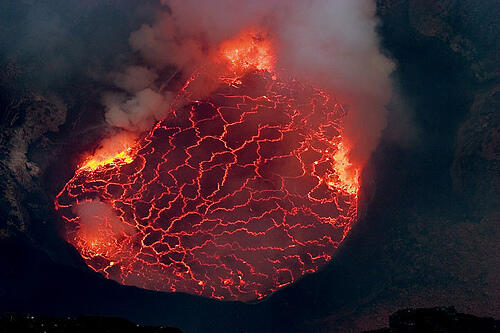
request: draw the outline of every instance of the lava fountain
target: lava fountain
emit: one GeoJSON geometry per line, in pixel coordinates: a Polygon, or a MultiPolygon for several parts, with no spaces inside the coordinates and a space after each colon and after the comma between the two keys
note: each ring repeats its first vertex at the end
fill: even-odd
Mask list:
{"type": "Polygon", "coordinates": [[[346,236],[357,216],[358,169],[348,161],[349,146],[342,135],[342,118],[345,114],[344,108],[325,92],[304,83],[282,77],[275,69],[271,42],[258,33],[246,32],[236,38],[221,44],[215,62],[225,64],[226,72],[217,77],[217,88],[205,98],[194,98],[189,89],[205,74],[200,73],[192,77],[181,90],[167,117],[134,142],[105,156],[101,152],[86,159],[55,199],[55,206],[64,221],[66,238],[79,252],[90,268],[122,284],[163,291],[184,292],[218,299],[248,301],[262,298],[325,265],[346,236]]]}

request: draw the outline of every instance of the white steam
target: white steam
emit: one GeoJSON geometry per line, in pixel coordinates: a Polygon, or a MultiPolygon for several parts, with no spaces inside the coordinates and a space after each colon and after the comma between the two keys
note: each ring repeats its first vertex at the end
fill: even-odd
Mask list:
{"type": "Polygon", "coordinates": [[[114,85],[122,90],[122,92],[108,92],[102,95],[102,103],[106,108],[105,119],[112,126],[135,132],[140,132],[149,129],[158,121],[163,119],[168,112],[173,93],[167,92],[161,93],[155,83],[158,77],[156,71],[140,66],[128,66],[123,72],[111,74],[114,85]]]}
{"type": "Polygon", "coordinates": [[[108,123],[116,127],[122,128],[131,131],[143,131],[152,127],[158,120],[162,120],[168,112],[172,94],[168,93],[162,94],[150,88],[146,88],[131,96],[121,93],[108,93],[103,95],[102,103],[105,105],[107,111],[105,117],[108,123]]]}
{"type": "Polygon", "coordinates": [[[80,203],[74,207],[74,212],[79,218],[79,224],[77,233],[79,238],[89,243],[100,243],[108,241],[113,241],[117,239],[122,235],[134,233],[134,227],[122,222],[109,204],[96,199],[91,201],[85,201],[80,203]]]}
{"type": "Polygon", "coordinates": [[[107,109],[106,119],[112,125],[130,130],[143,130],[166,115],[173,93],[166,93],[156,87],[159,72],[167,66],[175,66],[187,77],[195,68],[206,65],[207,56],[223,41],[235,36],[244,29],[257,26],[267,29],[273,37],[278,59],[278,68],[286,68],[291,75],[325,89],[348,107],[349,112],[345,119],[345,137],[352,148],[351,157],[359,164],[364,163],[378,143],[381,130],[385,127],[385,107],[391,96],[390,74],[395,65],[380,53],[376,31],[375,2],[371,0],[257,0],[253,1],[225,0],[202,1],[198,0],[162,0],[162,4],[167,7],[152,25],[145,25],[131,34],[129,41],[132,49],[140,55],[148,67],[131,67],[114,76],[114,84],[125,92],[108,94],[102,99],[107,109]]]}

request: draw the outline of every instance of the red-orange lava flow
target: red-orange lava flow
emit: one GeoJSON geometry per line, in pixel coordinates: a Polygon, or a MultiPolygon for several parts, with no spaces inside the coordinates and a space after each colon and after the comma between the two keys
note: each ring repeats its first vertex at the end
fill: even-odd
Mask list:
{"type": "Polygon", "coordinates": [[[158,290],[183,292],[221,299],[247,301],[261,298],[309,273],[316,271],[328,262],[356,219],[359,184],[357,171],[347,160],[348,147],[342,136],[341,119],[344,115],[344,109],[325,93],[299,82],[279,80],[271,70],[253,67],[237,80],[229,83],[222,80],[219,88],[207,98],[193,101],[171,112],[146,135],[124,151],[89,166],[88,162],[79,168],[54,201],[65,222],[67,240],[74,245],[91,268],[107,277],[123,284],[158,290]]]}

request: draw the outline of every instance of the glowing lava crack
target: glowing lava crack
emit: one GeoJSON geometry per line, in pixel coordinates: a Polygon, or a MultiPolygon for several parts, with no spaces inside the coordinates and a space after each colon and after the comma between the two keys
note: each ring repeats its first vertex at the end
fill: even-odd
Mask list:
{"type": "Polygon", "coordinates": [[[107,277],[123,284],[158,290],[183,292],[221,299],[246,301],[261,298],[326,264],[348,232],[356,217],[359,184],[357,174],[347,159],[347,147],[342,140],[341,119],[344,114],[343,108],[323,92],[295,81],[282,81],[269,71],[254,68],[234,82],[224,83],[208,98],[196,100],[172,112],[132,147],[104,161],[84,164],[56,198],[55,204],[65,221],[67,240],[74,245],[91,268],[107,277]]]}

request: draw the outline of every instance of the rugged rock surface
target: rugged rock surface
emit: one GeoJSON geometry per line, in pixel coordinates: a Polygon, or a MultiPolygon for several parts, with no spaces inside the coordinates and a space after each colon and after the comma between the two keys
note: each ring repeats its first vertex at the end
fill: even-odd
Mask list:
{"type": "Polygon", "coordinates": [[[442,1],[422,0],[377,0],[379,11],[383,18],[393,18],[406,19],[411,28],[423,36],[436,38],[465,59],[477,80],[483,82],[498,78],[499,72],[497,61],[499,54],[498,44],[499,40],[498,31],[500,23],[498,19],[500,12],[496,1],[488,0],[479,2],[471,1],[449,0],[442,1]]]}
{"type": "MultiPolygon", "coordinates": [[[[392,143],[388,140],[393,133],[387,131],[382,145],[385,154],[405,156],[414,154],[413,164],[374,162],[380,165],[414,168],[418,162],[419,171],[412,171],[388,188],[392,191],[401,191],[410,177],[418,177],[427,184],[424,196],[428,196],[429,201],[417,196],[408,199],[413,208],[391,209],[396,216],[392,222],[383,225],[388,236],[379,235],[380,242],[388,242],[379,249],[386,260],[373,275],[381,277],[378,285],[361,297],[357,304],[346,306],[322,322],[327,330],[358,331],[382,325],[387,315],[398,308],[413,306],[424,307],[454,304],[459,310],[480,315],[499,314],[496,305],[500,301],[498,259],[498,239],[500,232],[498,209],[500,183],[498,97],[499,71],[498,73],[500,8],[497,1],[466,1],[376,0],[381,23],[379,29],[384,47],[397,63],[395,83],[405,103],[394,100],[391,110],[404,108],[409,115],[410,130],[405,128],[406,134],[414,131],[409,143],[392,143]],[[441,176],[435,176],[441,168],[441,176]]],[[[397,113],[390,111],[388,129],[399,128],[403,120],[397,113]]],[[[385,177],[397,179],[394,173],[385,177]]]]}
{"type": "Polygon", "coordinates": [[[26,213],[23,207],[23,192],[35,190],[34,180],[40,177],[41,170],[37,164],[30,161],[27,155],[29,146],[37,141],[47,143],[46,133],[50,131],[57,131],[58,126],[65,122],[66,111],[64,105],[57,101],[50,101],[45,97],[33,95],[20,81],[19,74],[21,70],[13,63],[7,63],[0,73],[1,104],[4,111],[1,116],[0,129],[0,169],[2,173],[3,180],[0,184],[2,195],[0,201],[4,214],[0,224],[0,238],[4,238],[16,231],[25,232],[27,228],[25,215],[26,213]]]}
{"type": "MultiPolygon", "coordinates": [[[[0,102],[2,111],[0,137],[0,241],[7,256],[1,256],[0,285],[0,310],[12,311],[12,307],[65,313],[70,306],[74,312],[108,314],[112,307],[118,316],[156,321],[161,320],[191,331],[204,327],[207,332],[236,331],[243,327],[249,332],[277,331],[283,327],[319,332],[357,331],[386,326],[386,317],[398,308],[454,305],[461,312],[498,317],[500,301],[498,259],[499,218],[498,213],[499,192],[498,49],[500,7],[495,0],[476,1],[472,0],[377,0],[381,37],[387,52],[399,63],[394,79],[404,102],[394,101],[390,109],[405,109],[403,113],[389,113],[389,127],[373,160],[374,204],[368,209],[332,265],[320,273],[307,277],[260,304],[250,306],[231,303],[214,303],[181,295],[155,294],[128,288],[100,280],[89,273],[68,246],[62,251],[54,251],[54,245],[59,239],[51,207],[53,197],[74,171],[72,158],[95,141],[102,129],[103,120],[96,83],[79,75],[63,82],[54,90],[66,106],[66,122],[61,125],[64,111],[52,96],[31,87],[30,74],[25,62],[0,56],[0,102]],[[60,261],[64,253],[71,253],[71,268],[60,261]],[[53,234],[51,242],[40,241],[40,235],[53,234]],[[18,240],[27,237],[37,252],[18,240]],[[408,127],[402,128],[402,114],[408,114],[408,127]],[[400,135],[414,133],[403,145],[400,135]]],[[[94,26],[83,20],[80,27],[94,26]]],[[[108,22],[110,15],[103,15],[103,22],[108,22]]],[[[20,1],[5,1],[16,6],[20,1]]]]}
{"type": "Polygon", "coordinates": [[[478,332],[489,333],[495,333],[500,331],[500,321],[489,318],[483,318],[467,314],[459,313],[452,307],[437,307],[435,308],[403,309],[392,314],[389,319],[389,328],[385,328],[372,331],[366,331],[366,333],[419,333],[417,332],[428,333],[438,332],[472,333],[478,332]]]}
{"type": "Polygon", "coordinates": [[[1,2],[0,34],[2,41],[0,48],[0,162],[0,240],[9,237],[26,236],[40,246],[40,240],[36,240],[39,230],[49,227],[51,233],[55,228],[51,220],[53,191],[61,184],[51,184],[56,180],[72,172],[76,152],[90,148],[103,133],[104,120],[99,102],[101,80],[95,80],[95,71],[102,66],[111,69],[116,60],[116,53],[127,47],[128,30],[129,6],[134,7],[134,3],[123,4],[123,12],[114,11],[112,6],[92,4],[79,6],[77,1],[55,4],[49,0],[35,1],[8,1],[1,2]],[[72,15],[73,20],[63,21],[64,15],[72,15]],[[103,30],[110,25],[116,30],[103,30]],[[97,25],[99,33],[93,30],[97,25]],[[115,24],[107,24],[114,19],[115,24]]]}
{"type": "Polygon", "coordinates": [[[452,172],[455,188],[469,197],[471,206],[479,213],[486,212],[493,214],[498,213],[490,210],[498,204],[500,193],[500,145],[500,84],[491,84],[477,90],[473,103],[470,109],[470,113],[459,129],[457,137],[457,147],[452,172]]]}
{"type": "MultiPolygon", "coordinates": [[[[461,57],[473,75],[469,92],[472,96],[473,102],[468,113],[463,117],[463,121],[457,134],[455,159],[451,171],[456,188],[471,200],[471,206],[483,213],[500,200],[500,175],[498,171],[500,167],[500,121],[499,117],[500,99],[499,87],[500,69],[497,62],[500,57],[500,34],[500,7],[496,1],[489,0],[480,2],[449,0],[445,1],[419,0],[378,0],[378,8],[385,25],[406,21],[409,27],[416,35],[416,40],[429,37],[437,40],[461,57]]],[[[387,27],[396,38],[401,37],[393,28],[387,27]]]]}

